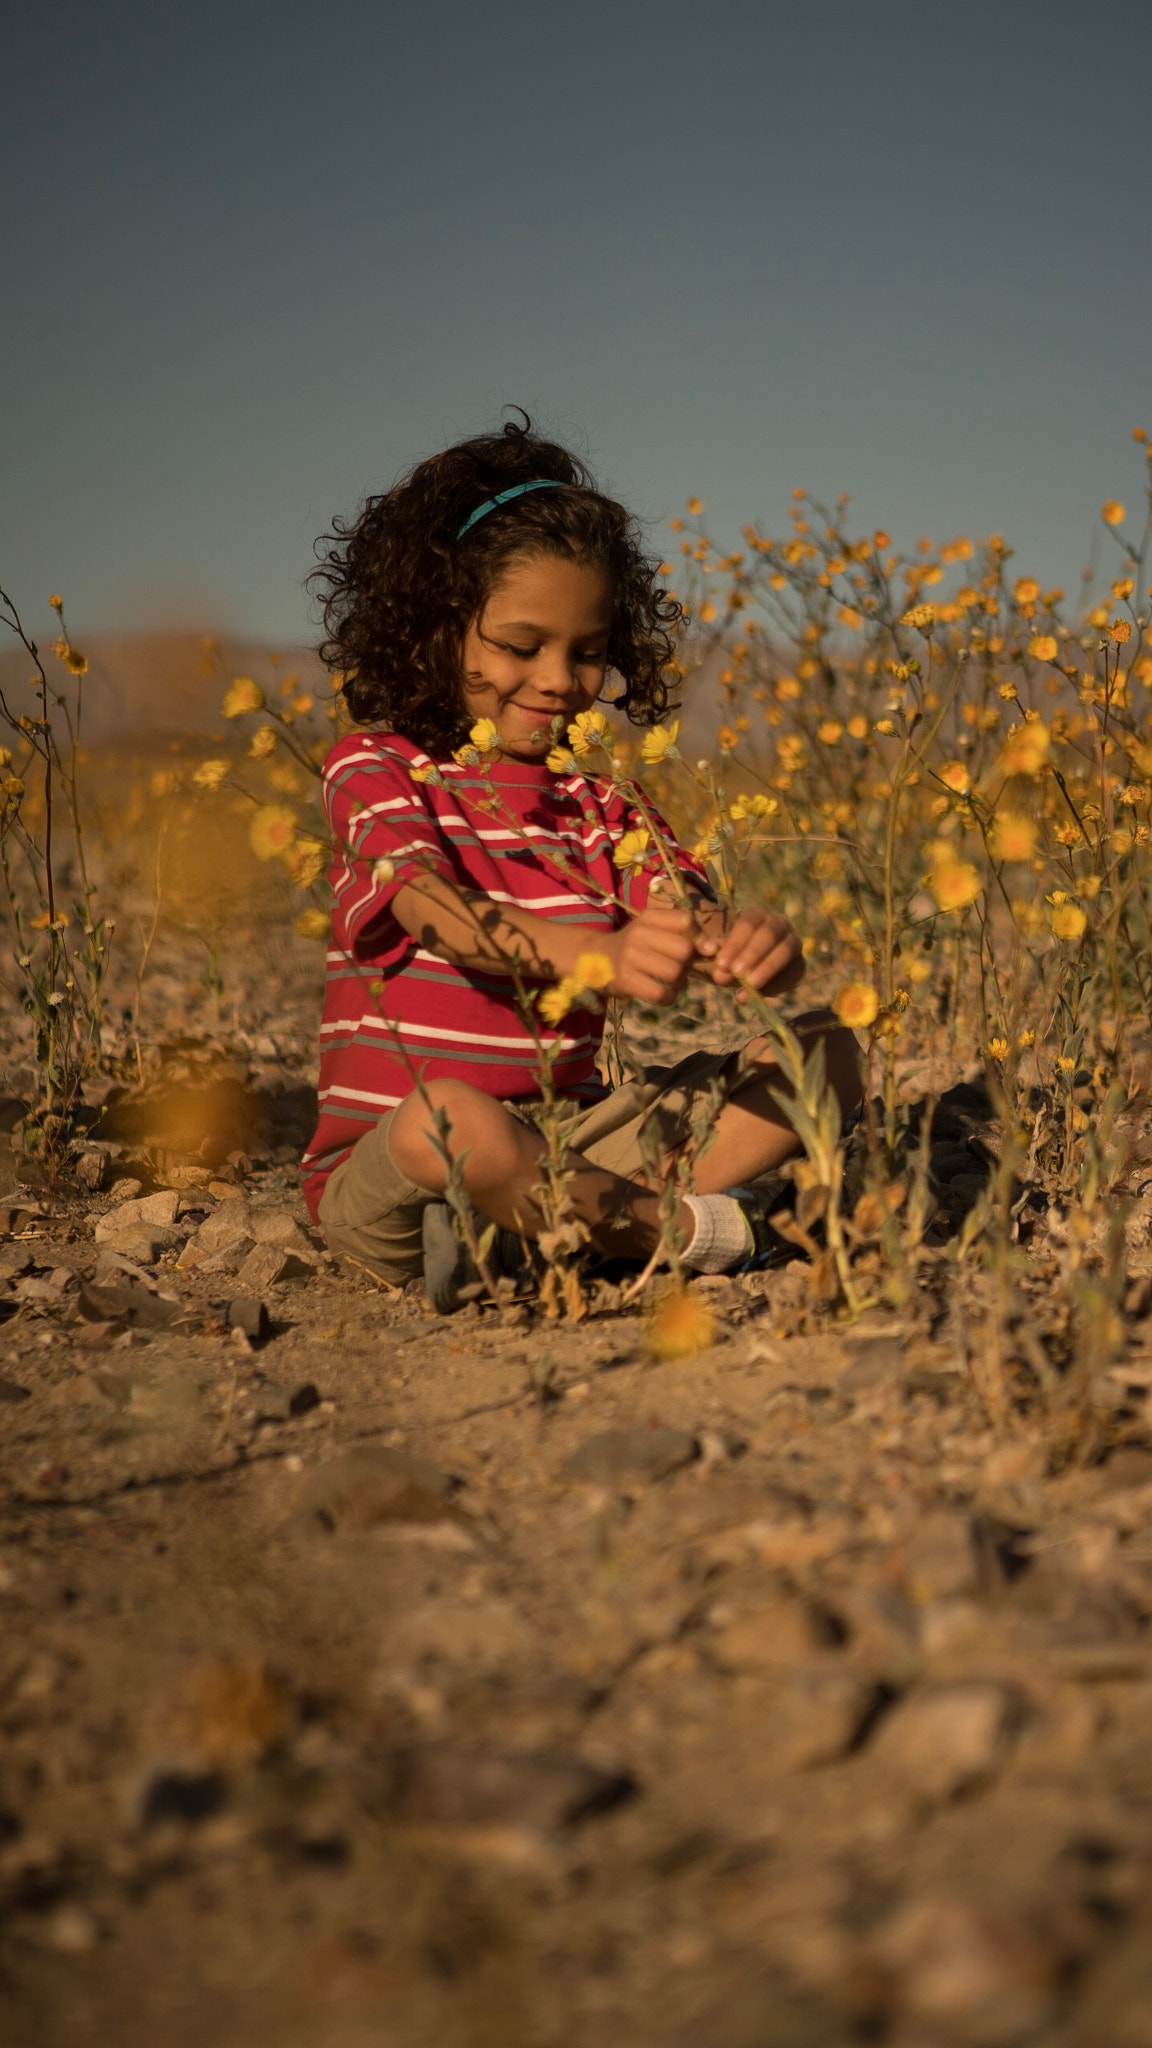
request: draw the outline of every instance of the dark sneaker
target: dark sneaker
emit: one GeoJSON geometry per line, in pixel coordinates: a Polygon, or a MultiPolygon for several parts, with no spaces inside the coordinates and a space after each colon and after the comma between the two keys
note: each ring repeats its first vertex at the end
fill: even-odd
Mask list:
{"type": "MultiPolygon", "coordinates": [[[[435,1201],[424,1208],[422,1229],[425,1289],[434,1312],[443,1315],[454,1314],[468,1302],[483,1297],[485,1285],[466,1245],[459,1235],[449,1204],[435,1201]]],[[[520,1237],[507,1229],[497,1228],[487,1261],[492,1278],[522,1278],[531,1268],[520,1237]]],[[[478,1234],[488,1227],[480,1217],[476,1218],[478,1234]]]]}
{"type": "Polygon", "coordinates": [[[795,1199],[795,1190],[792,1181],[782,1176],[767,1176],[752,1185],[728,1187],[724,1193],[738,1202],[752,1235],[752,1249],[727,1271],[732,1274],[750,1273],[784,1263],[800,1255],[798,1247],[775,1229],[769,1219],[781,1211],[790,1209],[795,1199]]]}

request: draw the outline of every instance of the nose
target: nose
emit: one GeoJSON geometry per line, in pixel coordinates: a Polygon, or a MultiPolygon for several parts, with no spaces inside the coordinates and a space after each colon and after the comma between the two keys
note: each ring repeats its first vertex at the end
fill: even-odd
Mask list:
{"type": "Polygon", "coordinates": [[[559,703],[571,701],[580,695],[579,673],[575,664],[562,650],[558,650],[542,660],[533,679],[543,698],[559,703]]]}

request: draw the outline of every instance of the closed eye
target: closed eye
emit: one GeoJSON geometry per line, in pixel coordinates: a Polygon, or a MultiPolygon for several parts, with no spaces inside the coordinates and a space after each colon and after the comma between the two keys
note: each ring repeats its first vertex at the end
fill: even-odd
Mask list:
{"type": "MultiPolygon", "coordinates": [[[[525,648],[511,643],[496,643],[505,651],[517,658],[526,661],[534,660],[542,650],[538,647],[525,648]]],[[[607,659],[606,650],[599,649],[576,651],[574,659],[583,665],[602,665],[607,659]]]]}

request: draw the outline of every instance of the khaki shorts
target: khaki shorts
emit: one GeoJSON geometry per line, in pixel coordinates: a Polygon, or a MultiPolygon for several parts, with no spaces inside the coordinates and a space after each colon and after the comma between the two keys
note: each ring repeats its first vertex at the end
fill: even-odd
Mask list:
{"type": "MultiPolygon", "coordinates": [[[[757,1075],[738,1052],[725,1054],[696,1052],[670,1067],[648,1067],[642,1081],[626,1083],[595,1104],[565,1103],[566,1136],[571,1147],[595,1164],[626,1179],[645,1179],[657,1159],[682,1144],[696,1124],[713,1122],[721,1104],[757,1075]]],[[[387,1112],[331,1174],[319,1206],[319,1221],[330,1249],[359,1261],[382,1280],[399,1287],[423,1272],[422,1229],[424,1207],[440,1198],[403,1177],[392,1162],[387,1133],[395,1110],[387,1112]]],[[[530,1125],[534,1123],[534,1101],[507,1102],[506,1107],[530,1125]]]]}

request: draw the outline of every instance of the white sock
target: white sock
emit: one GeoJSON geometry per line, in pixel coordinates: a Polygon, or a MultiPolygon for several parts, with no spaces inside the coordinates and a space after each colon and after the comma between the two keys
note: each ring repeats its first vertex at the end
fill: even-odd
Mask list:
{"type": "Polygon", "coordinates": [[[687,1195],[682,1199],[694,1218],[694,1231],[690,1243],[681,1255],[684,1264],[701,1273],[719,1274],[727,1271],[754,1249],[754,1240],[750,1226],[737,1200],[729,1195],[718,1193],[700,1196],[687,1195]]]}

